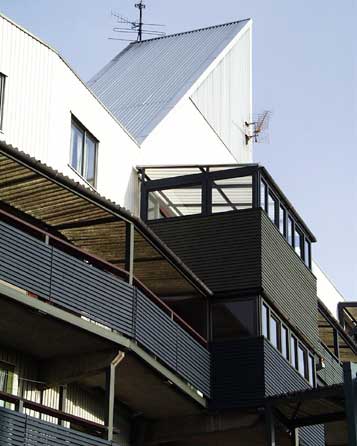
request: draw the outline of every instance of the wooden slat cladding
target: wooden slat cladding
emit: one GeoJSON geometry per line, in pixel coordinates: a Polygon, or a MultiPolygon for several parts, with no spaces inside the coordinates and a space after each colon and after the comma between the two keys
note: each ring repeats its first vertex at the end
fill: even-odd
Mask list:
{"type": "Polygon", "coordinates": [[[265,213],[260,210],[261,220],[261,243],[262,275],[262,287],[266,295],[269,299],[289,322],[299,330],[314,347],[318,353],[320,349],[318,327],[318,308],[316,286],[316,278],[305,265],[289,245],[265,213]]]}
{"type": "Polygon", "coordinates": [[[203,217],[199,216],[186,217],[149,222],[149,225],[154,231],[214,292],[222,292],[258,288],[261,282],[260,273],[260,231],[259,210],[251,209],[203,217]]]}
{"type": "Polygon", "coordinates": [[[27,446],[51,444],[51,446],[59,446],[65,444],[70,444],[73,446],[98,446],[111,445],[113,443],[96,437],[85,434],[81,432],[72,430],[43,421],[38,420],[29,416],[0,408],[0,444],[10,446],[27,446]]]}
{"type": "Polygon", "coordinates": [[[249,209],[236,212],[231,212],[204,217],[200,216],[185,217],[149,222],[150,226],[157,234],[192,270],[200,278],[217,294],[231,293],[236,292],[237,296],[248,291],[262,290],[269,301],[299,332],[318,352],[320,351],[317,321],[318,316],[317,309],[316,279],[289,245],[262,209],[249,209]]]}

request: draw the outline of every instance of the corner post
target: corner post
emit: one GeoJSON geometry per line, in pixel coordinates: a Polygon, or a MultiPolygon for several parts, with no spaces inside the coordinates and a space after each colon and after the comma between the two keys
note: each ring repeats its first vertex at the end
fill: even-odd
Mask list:
{"type": "Polygon", "coordinates": [[[134,224],[127,221],[126,226],[125,249],[125,270],[130,273],[129,274],[129,284],[131,285],[133,284],[134,268],[134,224]]]}
{"type": "Polygon", "coordinates": [[[357,364],[345,363],[343,367],[344,375],[344,389],[345,395],[346,415],[348,427],[348,446],[355,446],[357,443],[357,364]]]}
{"type": "Polygon", "coordinates": [[[266,445],[269,446],[276,446],[276,440],[275,423],[274,416],[272,410],[272,409],[268,404],[265,408],[265,413],[266,433],[266,445]]]}

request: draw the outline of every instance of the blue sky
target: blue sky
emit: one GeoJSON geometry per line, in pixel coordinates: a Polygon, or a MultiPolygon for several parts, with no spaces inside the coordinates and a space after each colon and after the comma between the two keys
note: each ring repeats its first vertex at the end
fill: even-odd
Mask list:
{"type": "MultiPolygon", "coordinates": [[[[347,298],[357,298],[357,183],[355,170],[357,158],[356,123],[356,55],[357,41],[354,29],[357,16],[353,0],[338,2],[322,0],[302,0],[295,2],[284,0],[223,0],[217,1],[197,0],[147,0],[146,21],[165,24],[165,33],[171,33],[251,17],[254,22],[253,60],[254,66],[254,112],[270,109],[273,113],[270,129],[270,144],[255,145],[255,161],[265,165],[293,203],[317,237],[318,242],[314,247],[314,257],[347,298]]],[[[0,7],[2,12],[56,48],[83,79],[87,80],[95,73],[123,47],[123,43],[107,39],[115,35],[110,31],[115,24],[110,12],[115,10],[128,17],[135,17],[137,12],[133,6],[135,0],[62,0],[58,2],[46,0],[2,0],[0,7]]]]}

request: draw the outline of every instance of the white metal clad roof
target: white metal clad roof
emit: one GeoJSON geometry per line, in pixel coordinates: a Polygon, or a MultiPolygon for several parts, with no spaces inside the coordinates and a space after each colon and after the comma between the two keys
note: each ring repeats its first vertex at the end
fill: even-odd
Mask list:
{"type": "Polygon", "coordinates": [[[226,24],[178,34],[132,43],[121,52],[96,75],[89,81],[89,85],[92,90],[114,115],[139,142],[143,141],[168,112],[212,63],[224,49],[250,20],[244,20],[226,24]]]}

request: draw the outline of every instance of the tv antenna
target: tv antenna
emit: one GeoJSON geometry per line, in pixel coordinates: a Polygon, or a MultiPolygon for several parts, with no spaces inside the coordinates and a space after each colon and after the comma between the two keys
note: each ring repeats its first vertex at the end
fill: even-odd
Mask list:
{"type": "Polygon", "coordinates": [[[245,126],[247,131],[245,133],[246,141],[247,145],[252,139],[256,143],[268,142],[268,136],[266,132],[268,129],[271,116],[271,112],[267,110],[257,115],[256,119],[252,122],[245,122],[245,126]]]}
{"type": "Polygon", "coordinates": [[[132,42],[141,42],[145,35],[156,37],[164,36],[166,34],[163,32],[157,31],[152,27],[161,27],[166,26],[161,24],[143,23],[143,10],[146,9],[146,5],[143,0],[141,0],[133,6],[139,10],[139,16],[138,20],[131,20],[115,12],[111,12],[112,16],[116,18],[118,24],[123,25],[123,26],[113,28],[113,31],[122,34],[129,35],[128,38],[116,38],[110,37],[109,40],[116,40],[132,42]],[[136,39],[130,38],[130,34],[136,34],[136,39]]]}

